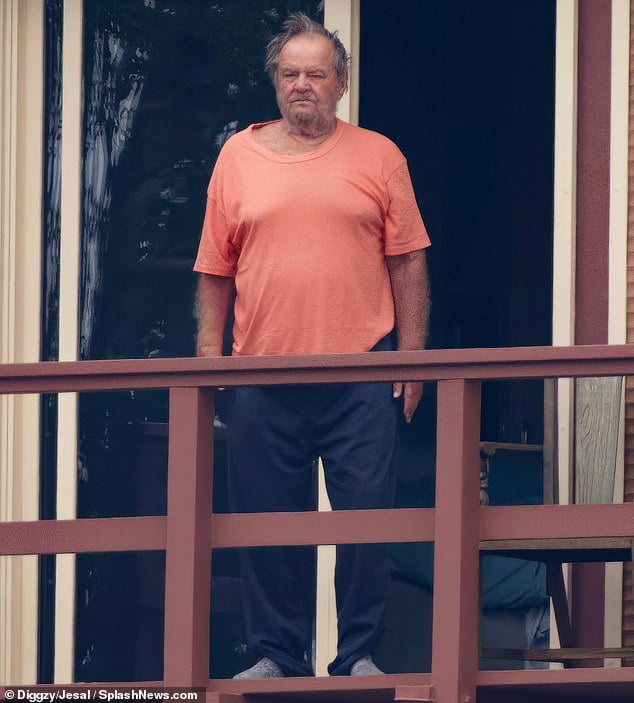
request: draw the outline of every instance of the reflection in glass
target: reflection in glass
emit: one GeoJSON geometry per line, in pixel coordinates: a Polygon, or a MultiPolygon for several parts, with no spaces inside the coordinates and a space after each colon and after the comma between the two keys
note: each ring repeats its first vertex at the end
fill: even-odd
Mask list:
{"type": "MultiPolygon", "coordinates": [[[[323,9],[317,0],[177,0],[104,0],[84,3],[84,124],[79,359],[145,358],[188,356],[193,353],[195,276],[192,267],[201,228],[208,181],[221,146],[232,133],[252,123],[277,117],[273,90],[262,68],[264,47],[288,12],[301,10],[320,18],[323,9]]],[[[83,517],[165,513],[167,393],[161,392],[82,394],[79,405],[79,469],[78,514],[83,517]]],[[[148,679],[161,679],[163,658],[139,648],[133,671],[114,655],[113,632],[96,624],[95,581],[88,578],[92,556],[86,556],[78,566],[77,618],[76,680],[123,679],[142,670],[148,679]]],[[[132,638],[144,610],[139,601],[119,623],[132,638]]],[[[114,592],[104,591],[101,607],[117,608],[114,592]]],[[[217,462],[223,454],[221,437],[217,438],[217,462]]],[[[225,411],[220,400],[217,410],[222,421],[225,411]]]]}
{"type": "Polygon", "coordinates": [[[119,553],[81,554],[77,556],[77,597],[84,605],[81,611],[82,622],[76,628],[76,653],[81,656],[75,667],[81,674],[77,681],[150,681],[162,678],[160,667],[163,655],[165,552],[130,552],[119,553]]]}
{"type": "MultiPolygon", "coordinates": [[[[60,225],[62,69],[62,0],[46,0],[45,6],[44,117],[44,132],[42,220],[41,342],[40,359],[44,361],[57,361],[59,346],[59,295],[60,225]]],[[[40,402],[40,494],[39,517],[43,519],[55,519],[56,509],[57,394],[42,394],[40,402]]],[[[39,573],[38,596],[38,682],[49,683],[53,680],[54,605],[55,593],[54,588],[55,556],[43,555],[38,558],[39,573]]]]}

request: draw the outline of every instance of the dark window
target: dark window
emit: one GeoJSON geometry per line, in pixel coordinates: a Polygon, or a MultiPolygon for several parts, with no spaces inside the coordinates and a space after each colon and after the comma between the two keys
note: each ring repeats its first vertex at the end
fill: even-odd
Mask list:
{"type": "MultiPolygon", "coordinates": [[[[288,13],[300,9],[320,19],[321,3],[316,0],[105,0],[84,3],[84,149],[79,358],[84,359],[179,357],[193,354],[195,276],[191,270],[201,229],[207,184],[221,145],[230,134],[252,123],[278,117],[273,91],[262,67],[265,44],[288,13]]],[[[75,675],[77,680],[149,680],[162,678],[162,593],[163,556],[159,554],[131,555],[84,555],[77,563],[77,626],[75,675]],[[153,580],[130,579],[145,573],[155,574],[153,580]],[[152,592],[143,591],[151,582],[152,592]]],[[[83,394],[79,406],[79,517],[165,513],[167,394],[159,392],[83,394]]]]}

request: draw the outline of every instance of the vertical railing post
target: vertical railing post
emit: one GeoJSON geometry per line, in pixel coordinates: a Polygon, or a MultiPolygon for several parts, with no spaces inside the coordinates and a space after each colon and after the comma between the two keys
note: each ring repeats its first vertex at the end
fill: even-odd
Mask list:
{"type": "Polygon", "coordinates": [[[438,703],[475,703],[478,663],[479,572],[479,451],[480,429],[480,383],[476,381],[451,380],[438,383],[434,580],[432,666],[432,680],[436,690],[438,703]]]}
{"type": "Polygon", "coordinates": [[[213,426],[214,408],[212,391],[198,388],[171,388],[170,393],[169,428],[168,489],[166,552],[164,649],[164,681],[166,686],[202,687],[207,685],[209,678],[209,624],[211,571],[210,526],[213,461],[213,426]]]}

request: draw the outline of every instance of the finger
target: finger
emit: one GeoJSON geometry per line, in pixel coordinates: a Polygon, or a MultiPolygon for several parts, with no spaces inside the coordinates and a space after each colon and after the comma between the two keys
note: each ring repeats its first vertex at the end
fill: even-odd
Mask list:
{"type": "Polygon", "coordinates": [[[419,382],[415,382],[413,383],[406,383],[404,387],[404,407],[403,411],[407,423],[410,423],[422,396],[423,388],[423,384],[419,382]]]}
{"type": "Polygon", "coordinates": [[[397,398],[401,397],[403,389],[403,383],[401,382],[394,382],[393,385],[393,398],[397,398]]]}
{"type": "Polygon", "coordinates": [[[404,404],[403,412],[407,423],[411,422],[414,412],[415,408],[413,406],[411,398],[408,398],[404,404]]]}

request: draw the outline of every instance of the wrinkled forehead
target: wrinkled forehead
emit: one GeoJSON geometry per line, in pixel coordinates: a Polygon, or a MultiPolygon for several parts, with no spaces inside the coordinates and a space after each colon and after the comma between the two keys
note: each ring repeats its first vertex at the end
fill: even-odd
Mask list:
{"type": "Polygon", "coordinates": [[[278,68],[293,68],[330,70],[334,68],[334,53],[332,44],[328,38],[318,34],[306,34],[298,35],[290,39],[281,49],[278,62],[278,68]]]}

